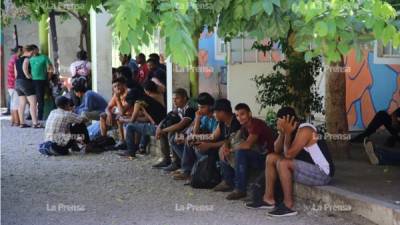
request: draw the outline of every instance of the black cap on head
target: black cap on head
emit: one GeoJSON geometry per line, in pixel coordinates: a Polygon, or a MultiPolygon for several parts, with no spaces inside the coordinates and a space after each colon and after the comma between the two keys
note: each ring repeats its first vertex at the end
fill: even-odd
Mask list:
{"type": "Polygon", "coordinates": [[[232,113],[232,109],[231,102],[229,100],[225,99],[219,99],[215,102],[214,107],[214,111],[223,111],[227,113],[232,113]]]}
{"type": "Polygon", "coordinates": [[[55,99],[55,103],[58,108],[62,108],[64,109],[68,106],[73,106],[73,101],[71,99],[64,96],[59,96],[55,99]]]}
{"type": "Polygon", "coordinates": [[[207,92],[203,92],[198,95],[197,102],[200,105],[204,105],[213,106],[215,102],[214,98],[208,93],[207,92]]]}

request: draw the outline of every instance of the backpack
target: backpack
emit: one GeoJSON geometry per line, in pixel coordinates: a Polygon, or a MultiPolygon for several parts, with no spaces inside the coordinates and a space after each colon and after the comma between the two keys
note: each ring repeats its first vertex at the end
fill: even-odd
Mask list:
{"type": "Polygon", "coordinates": [[[166,115],[166,116],[164,120],[161,124],[161,128],[163,129],[167,127],[169,127],[180,122],[181,121],[181,117],[176,112],[172,111],[170,112],[166,115]]]}
{"type": "Polygon", "coordinates": [[[210,189],[216,186],[221,180],[221,176],[216,164],[217,160],[217,156],[215,155],[206,155],[198,160],[195,164],[191,172],[191,177],[190,186],[194,188],[206,189],[210,189]]]}
{"type": "Polygon", "coordinates": [[[107,136],[98,136],[100,137],[96,137],[89,145],[91,147],[87,147],[86,152],[87,153],[101,153],[108,150],[110,146],[114,146],[116,144],[115,140],[111,137],[107,136]]]}

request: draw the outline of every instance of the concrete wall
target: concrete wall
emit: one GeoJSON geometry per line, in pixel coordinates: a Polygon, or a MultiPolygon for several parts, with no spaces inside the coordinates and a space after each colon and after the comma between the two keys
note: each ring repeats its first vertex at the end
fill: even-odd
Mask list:
{"type": "Polygon", "coordinates": [[[112,31],[110,27],[106,25],[110,18],[110,15],[107,13],[95,13],[95,11],[91,10],[90,15],[91,37],[91,46],[92,68],[92,84],[93,90],[101,94],[107,100],[111,99],[112,91],[112,31]]]}
{"type": "MultiPolygon", "coordinates": [[[[56,24],[58,43],[59,51],[60,71],[63,75],[64,73],[69,74],[69,66],[76,58],[76,52],[78,51],[80,28],[80,24],[75,18],[71,17],[69,20],[61,21],[59,17],[56,17],[56,24]]],[[[5,62],[7,63],[11,56],[10,49],[15,47],[15,41],[13,36],[14,30],[14,24],[18,25],[17,26],[18,36],[20,45],[35,44],[39,46],[38,31],[38,23],[35,21],[31,22],[24,20],[13,20],[9,26],[4,27],[4,46],[5,62]]],[[[51,41],[49,38],[49,46],[50,44],[49,52],[51,55],[51,41]]],[[[7,68],[5,68],[5,72],[7,75],[7,68]]],[[[52,55],[51,58],[52,61],[52,55]]]]}
{"type": "Polygon", "coordinates": [[[255,75],[268,74],[273,71],[273,67],[274,63],[245,63],[243,64],[234,64],[228,66],[228,74],[227,78],[228,82],[227,89],[227,94],[228,98],[232,103],[232,107],[239,103],[247,103],[251,109],[254,115],[258,117],[265,118],[266,110],[259,112],[261,106],[256,101],[257,90],[255,82],[251,80],[255,75]]]}
{"type": "MultiPolygon", "coordinates": [[[[58,44],[59,52],[60,74],[65,75],[70,75],[69,67],[71,63],[76,60],[76,54],[79,50],[80,30],[81,27],[79,21],[73,17],[65,21],[61,21],[60,17],[56,17],[57,31],[58,44]]],[[[52,52],[50,47],[49,52],[52,60],[52,52]]],[[[51,40],[49,38],[49,42],[51,48],[51,40]]]]}

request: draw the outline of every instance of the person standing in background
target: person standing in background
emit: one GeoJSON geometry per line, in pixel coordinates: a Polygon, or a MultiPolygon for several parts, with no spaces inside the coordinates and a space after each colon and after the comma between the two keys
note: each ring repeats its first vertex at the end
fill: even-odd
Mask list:
{"type": "Polygon", "coordinates": [[[18,113],[18,95],[15,89],[15,85],[16,75],[14,69],[16,62],[22,54],[22,46],[17,46],[17,47],[11,50],[13,54],[10,59],[8,63],[8,65],[7,84],[8,92],[10,96],[9,102],[10,100],[11,125],[12,126],[19,126],[20,124],[18,113]]]}
{"type": "Polygon", "coordinates": [[[31,73],[34,87],[38,104],[38,120],[43,120],[44,104],[44,99],[46,88],[48,85],[48,81],[53,70],[53,66],[48,56],[43,54],[39,54],[39,49],[36,45],[32,45],[34,48],[33,55],[29,61],[31,69],[31,73]]]}
{"type": "Polygon", "coordinates": [[[137,78],[138,83],[142,85],[146,81],[149,70],[147,66],[146,57],[143,53],[141,53],[136,56],[136,62],[139,66],[139,72],[137,78]]]}
{"type": "Polygon", "coordinates": [[[25,107],[28,100],[30,108],[30,112],[32,119],[33,124],[32,127],[35,128],[43,128],[43,126],[38,123],[37,116],[37,101],[33,84],[30,66],[29,59],[33,54],[35,47],[31,45],[24,47],[23,54],[16,62],[14,68],[14,72],[16,75],[16,90],[18,94],[19,98],[19,103],[18,112],[20,123],[21,128],[31,127],[24,123],[24,117],[25,107]]]}

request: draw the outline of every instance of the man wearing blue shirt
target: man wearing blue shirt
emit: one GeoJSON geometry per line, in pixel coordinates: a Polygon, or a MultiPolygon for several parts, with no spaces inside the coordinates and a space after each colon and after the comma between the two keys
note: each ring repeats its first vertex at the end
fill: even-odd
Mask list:
{"type": "MultiPolygon", "coordinates": [[[[211,135],[218,125],[218,121],[214,118],[213,113],[214,98],[210,94],[206,93],[200,93],[197,100],[198,104],[198,110],[196,111],[195,118],[193,126],[192,134],[196,135],[199,134],[209,134],[211,135]]],[[[206,155],[213,152],[215,153],[218,151],[210,151],[202,152],[198,150],[190,143],[185,143],[184,149],[181,163],[183,168],[172,177],[176,180],[188,180],[193,166],[197,160],[206,155]]]]}
{"type": "Polygon", "coordinates": [[[75,95],[81,99],[81,105],[80,105],[75,108],[75,113],[82,116],[87,118],[90,120],[99,120],[100,118],[100,114],[104,112],[108,104],[106,100],[99,94],[93,91],[89,90],[87,90],[85,86],[82,84],[78,84],[72,88],[75,93],[75,95]]]}

